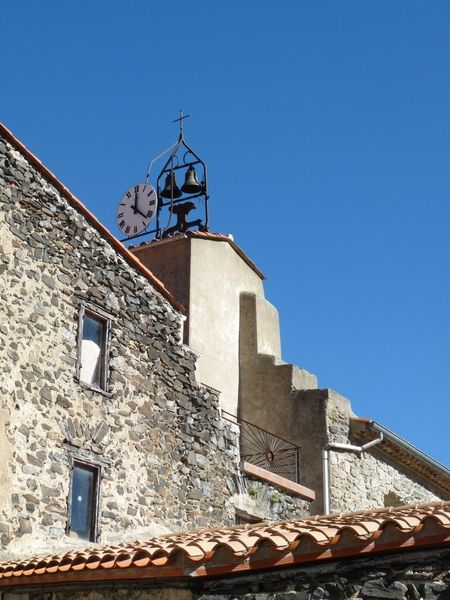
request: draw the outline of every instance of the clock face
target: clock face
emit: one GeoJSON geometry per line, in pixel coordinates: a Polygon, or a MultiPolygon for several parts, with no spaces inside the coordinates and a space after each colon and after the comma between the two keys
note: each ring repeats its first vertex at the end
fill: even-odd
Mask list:
{"type": "Polygon", "coordinates": [[[157,195],[153,187],[149,184],[145,183],[141,183],[133,186],[125,193],[120,202],[117,211],[117,224],[119,229],[126,235],[130,237],[141,233],[149,224],[155,215],[157,208],[157,195]]]}

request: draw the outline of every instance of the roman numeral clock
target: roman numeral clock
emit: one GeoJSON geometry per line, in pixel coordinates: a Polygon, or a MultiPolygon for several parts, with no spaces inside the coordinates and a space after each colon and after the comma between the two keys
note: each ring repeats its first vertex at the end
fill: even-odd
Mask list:
{"type": "Polygon", "coordinates": [[[137,235],[147,228],[149,224],[152,220],[157,210],[157,197],[155,189],[149,183],[141,183],[133,186],[124,194],[119,204],[117,211],[117,224],[122,233],[129,237],[137,235]]]}
{"type": "Polygon", "coordinates": [[[151,161],[149,165],[144,183],[135,184],[123,195],[118,206],[116,216],[118,229],[127,237],[119,241],[128,242],[136,238],[153,234],[158,239],[176,235],[195,227],[203,231],[208,231],[208,201],[206,164],[185,141],[183,130],[183,121],[189,116],[180,111],[180,117],[174,121],[179,123],[179,139],[151,161]],[[156,179],[155,188],[149,183],[151,169],[155,162],[162,160],[170,152],[156,179]],[[179,188],[175,177],[180,174],[180,170],[184,171],[185,180],[179,188]],[[155,227],[150,230],[149,225],[155,216],[155,227]],[[200,182],[197,176],[196,168],[199,172],[200,182]]]}

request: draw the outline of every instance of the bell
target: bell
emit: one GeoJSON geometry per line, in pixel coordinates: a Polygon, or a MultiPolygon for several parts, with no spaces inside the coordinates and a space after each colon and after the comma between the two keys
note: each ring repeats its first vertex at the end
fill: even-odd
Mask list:
{"type": "Polygon", "coordinates": [[[173,199],[178,198],[182,196],[182,191],[178,188],[175,177],[175,176],[172,170],[166,177],[164,189],[160,192],[160,196],[164,198],[173,199]]]}
{"type": "Polygon", "coordinates": [[[198,181],[196,177],[196,173],[194,168],[191,164],[185,174],[185,181],[181,188],[182,192],[189,194],[194,194],[198,193],[202,191],[202,187],[198,181]]]}

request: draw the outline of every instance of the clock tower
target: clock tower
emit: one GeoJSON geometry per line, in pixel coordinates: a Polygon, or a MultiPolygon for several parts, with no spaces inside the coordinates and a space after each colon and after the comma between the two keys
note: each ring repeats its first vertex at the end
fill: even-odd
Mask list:
{"type": "Polygon", "coordinates": [[[180,117],[173,122],[179,122],[179,135],[177,141],[150,162],[144,182],[132,186],[121,199],[117,211],[117,226],[126,237],[121,241],[125,242],[144,236],[152,236],[156,239],[165,238],[194,229],[208,232],[208,201],[207,168],[205,163],[185,140],[183,122],[189,116],[180,111],[180,117]],[[155,188],[150,184],[153,167],[169,155],[156,177],[155,188]],[[176,178],[184,173],[184,183],[179,186],[176,178]]]}

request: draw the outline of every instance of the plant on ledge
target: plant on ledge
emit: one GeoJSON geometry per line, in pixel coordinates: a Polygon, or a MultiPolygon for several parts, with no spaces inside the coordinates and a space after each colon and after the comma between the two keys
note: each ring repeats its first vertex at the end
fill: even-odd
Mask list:
{"type": "Polygon", "coordinates": [[[282,495],[278,492],[276,491],[272,493],[270,497],[270,501],[271,505],[274,505],[280,503],[282,499],[282,495]]]}
{"type": "Polygon", "coordinates": [[[256,483],[254,483],[247,488],[247,493],[250,497],[255,499],[258,498],[261,492],[261,485],[256,483]]]}

